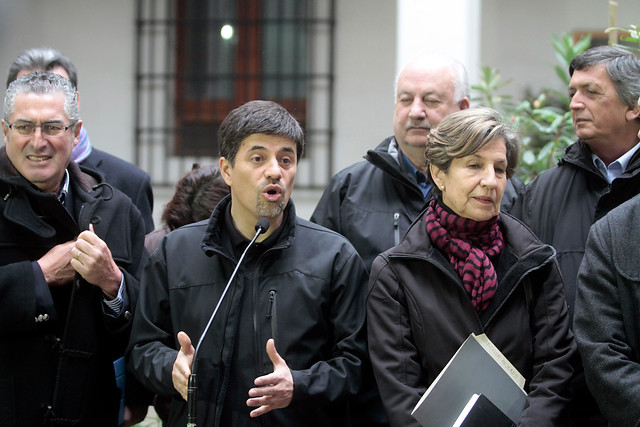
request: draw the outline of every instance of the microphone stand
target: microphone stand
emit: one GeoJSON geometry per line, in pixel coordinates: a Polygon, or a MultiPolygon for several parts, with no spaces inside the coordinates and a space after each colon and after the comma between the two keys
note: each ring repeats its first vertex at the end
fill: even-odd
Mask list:
{"type": "Polygon", "coordinates": [[[235,277],[243,260],[249,249],[260,235],[264,233],[269,229],[270,223],[268,219],[264,218],[260,218],[255,226],[256,233],[243,252],[230,277],[214,310],[205,327],[196,346],[193,358],[191,373],[188,380],[187,401],[187,427],[196,427],[196,402],[197,382],[196,378],[197,362],[197,356],[201,345],[231,284],[235,277]]]}

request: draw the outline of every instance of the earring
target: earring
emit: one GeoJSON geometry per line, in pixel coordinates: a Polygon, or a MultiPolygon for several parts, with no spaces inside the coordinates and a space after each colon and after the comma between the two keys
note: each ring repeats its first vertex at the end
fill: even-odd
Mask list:
{"type": "Polygon", "coordinates": [[[443,192],[445,188],[445,187],[443,184],[441,187],[440,187],[443,192]]]}

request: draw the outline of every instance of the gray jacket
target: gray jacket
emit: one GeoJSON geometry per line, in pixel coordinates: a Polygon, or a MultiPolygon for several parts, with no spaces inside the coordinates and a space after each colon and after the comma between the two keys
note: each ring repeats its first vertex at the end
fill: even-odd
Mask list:
{"type": "Polygon", "coordinates": [[[612,426],[640,426],[640,258],[638,254],[637,242],[640,235],[640,196],[636,196],[612,211],[592,227],[588,237],[585,255],[579,271],[576,297],[574,327],[577,342],[583,361],[587,383],[601,410],[612,426]]]}

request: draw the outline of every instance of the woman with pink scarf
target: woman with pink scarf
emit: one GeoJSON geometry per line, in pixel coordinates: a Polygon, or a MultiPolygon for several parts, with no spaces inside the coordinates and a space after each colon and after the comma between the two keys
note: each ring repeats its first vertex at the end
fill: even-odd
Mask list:
{"type": "Polygon", "coordinates": [[[472,333],[486,335],[525,378],[526,406],[518,422],[522,426],[558,426],[566,424],[569,383],[572,373],[571,361],[577,349],[571,332],[562,281],[552,247],[541,243],[523,224],[508,214],[500,212],[500,204],[507,181],[516,170],[519,148],[518,135],[502,121],[499,112],[485,108],[472,108],[449,115],[430,134],[425,155],[435,196],[410,227],[400,244],[379,255],[373,263],[367,304],[369,345],[372,364],[383,401],[392,426],[420,426],[411,413],[417,402],[467,337],[472,333]]]}

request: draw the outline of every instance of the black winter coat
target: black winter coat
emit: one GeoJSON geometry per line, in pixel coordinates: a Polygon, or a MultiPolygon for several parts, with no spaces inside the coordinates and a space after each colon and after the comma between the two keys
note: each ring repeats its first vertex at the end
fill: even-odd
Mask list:
{"type": "Polygon", "coordinates": [[[128,162],[106,152],[97,149],[93,147],[88,157],[81,162],[81,166],[94,170],[101,174],[106,182],[121,191],[129,197],[133,203],[139,210],[145,224],[145,232],[149,233],[154,230],[153,213],[153,193],[149,174],[136,166],[128,162]]]}
{"type": "Polygon", "coordinates": [[[432,245],[428,236],[423,212],[407,232],[401,244],[380,255],[373,263],[369,284],[370,289],[367,301],[367,318],[370,356],[379,389],[392,426],[401,427],[420,426],[410,414],[418,400],[470,333],[485,333],[526,379],[527,405],[518,425],[526,426],[558,426],[566,424],[566,412],[568,401],[568,387],[572,372],[570,361],[577,350],[570,328],[561,280],[553,248],[542,244],[518,221],[506,213],[501,214],[500,224],[506,245],[495,265],[499,283],[497,292],[489,307],[478,315],[461,281],[443,254],[432,245]]]}
{"type": "Polygon", "coordinates": [[[565,292],[571,318],[573,318],[573,305],[575,298],[577,274],[584,255],[585,247],[590,227],[611,210],[640,192],[640,151],[633,156],[624,173],[610,184],[594,166],[589,148],[581,143],[577,142],[568,147],[556,166],[542,173],[526,186],[518,198],[511,212],[528,226],[542,242],[552,245],[558,253],[558,261],[564,282],[565,292]]]}
{"type": "MultiPolygon", "coordinates": [[[[414,177],[404,169],[404,163],[399,159],[400,153],[394,137],[388,137],[373,150],[369,150],[362,161],[350,166],[333,176],[323,193],[312,215],[310,220],[342,234],[352,243],[362,258],[368,271],[375,256],[398,244],[411,223],[424,208],[426,203],[423,195],[414,177]]],[[[508,212],[522,186],[522,182],[516,176],[509,180],[502,200],[501,209],[508,212]]]]}
{"type": "Polygon", "coordinates": [[[136,304],[144,253],[144,225],[138,211],[125,195],[107,185],[94,186],[95,178],[84,173],[73,163],[68,166],[73,197],[76,221],[53,194],[43,193],[18,174],[11,164],[3,147],[0,153],[0,309],[0,336],[3,343],[0,350],[0,425],[10,427],[53,425],[98,426],[116,427],[121,395],[115,384],[113,360],[123,355],[129,337],[132,309],[136,304]],[[68,312],[56,313],[54,307],[36,307],[35,278],[32,262],[38,259],[54,246],[76,238],[80,231],[88,228],[91,222],[95,233],[107,243],[114,259],[124,274],[126,299],[130,302],[118,317],[105,314],[101,289],[86,282],[78,274],[73,284],[52,289],[63,302],[68,300],[68,312]]]}
{"type": "MultiPolygon", "coordinates": [[[[362,361],[366,355],[365,312],[366,273],[360,257],[348,241],[334,232],[296,217],[293,203],[289,201],[280,239],[254,262],[240,267],[253,271],[251,283],[246,283],[246,275],[240,272],[226,296],[198,353],[198,386],[197,411],[198,425],[219,426],[234,347],[238,339],[236,331],[240,316],[252,316],[255,356],[254,365],[241,367],[256,376],[273,372],[273,366],[264,350],[267,339],[274,337],[277,350],[292,371],[294,386],[293,400],[287,408],[272,411],[258,418],[265,426],[343,426],[348,414],[345,401],[360,390],[362,361]],[[251,292],[252,312],[238,310],[243,292],[251,292]]],[[[179,331],[185,331],[195,347],[218,301],[236,263],[225,227],[225,212],[230,201],[228,196],[218,204],[209,220],[185,226],[169,233],[152,256],[143,274],[140,302],[134,324],[129,352],[129,366],[143,384],[157,393],[174,396],[167,426],[184,426],[186,421],[186,403],[173,387],[171,372],[179,347],[176,336],[179,331]]]]}

